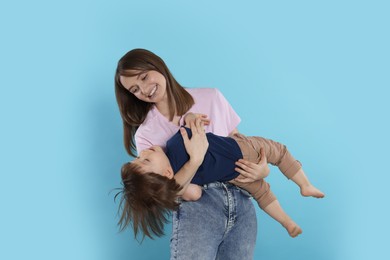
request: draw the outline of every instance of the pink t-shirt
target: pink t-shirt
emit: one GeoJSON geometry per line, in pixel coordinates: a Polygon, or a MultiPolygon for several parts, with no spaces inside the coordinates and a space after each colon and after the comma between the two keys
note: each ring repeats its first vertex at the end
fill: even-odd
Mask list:
{"type": "MultiPolygon", "coordinates": [[[[226,136],[236,128],[240,121],[239,117],[218,89],[210,88],[188,88],[187,91],[191,94],[194,99],[195,103],[189,112],[206,114],[211,121],[209,126],[205,126],[206,132],[211,132],[217,135],[226,136]]],[[[135,135],[135,140],[138,153],[143,150],[148,148],[153,145],[157,145],[165,148],[166,142],[178,131],[180,127],[172,123],[157,110],[154,106],[149,112],[144,122],[138,129],[135,135]]]]}

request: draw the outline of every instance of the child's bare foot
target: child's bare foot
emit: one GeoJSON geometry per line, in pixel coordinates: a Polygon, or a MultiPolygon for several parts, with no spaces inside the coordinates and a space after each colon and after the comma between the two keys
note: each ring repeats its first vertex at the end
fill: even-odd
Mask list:
{"type": "Polygon", "coordinates": [[[302,229],[292,220],[290,219],[288,220],[282,224],[285,229],[286,227],[286,229],[291,237],[296,237],[300,234],[302,233],[302,229]]]}
{"type": "Polygon", "coordinates": [[[325,196],[324,193],[319,190],[312,185],[310,183],[309,185],[303,186],[301,188],[301,195],[306,197],[309,196],[317,198],[323,198],[325,196]]]}

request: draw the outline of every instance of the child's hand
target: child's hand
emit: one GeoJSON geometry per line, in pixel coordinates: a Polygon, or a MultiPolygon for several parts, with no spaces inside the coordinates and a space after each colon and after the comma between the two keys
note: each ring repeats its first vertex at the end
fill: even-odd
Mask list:
{"type": "Polygon", "coordinates": [[[206,124],[206,126],[210,124],[210,120],[209,120],[207,115],[203,114],[195,113],[189,113],[184,116],[184,122],[186,126],[190,126],[190,123],[193,122],[198,118],[202,121],[205,126],[206,124]]]}
{"type": "Polygon", "coordinates": [[[190,126],[192,133],[191,139],[189,139],[186,130],[183,128],[179,129],[183,138],[184,144],[187,152],[190,158],[189,162],[197,165],[198,167],[202,163],[209,144],[205,133],[203,121],[199,118],[197,118],[192,123],[191,121],[190,126]]]}

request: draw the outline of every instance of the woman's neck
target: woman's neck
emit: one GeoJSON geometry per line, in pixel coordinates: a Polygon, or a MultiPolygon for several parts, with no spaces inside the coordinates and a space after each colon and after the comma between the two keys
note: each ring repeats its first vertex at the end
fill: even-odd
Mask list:
{"type": "MultiPolygon", "coordinates": [[[[169,102],[158,102],[160,103],[155,103],[155,105],[160,114],[162,115],[170,121],[170,109],[168,103],[169,102]]],[[[181,117],[174,114],[173,120],[171,122],[176,125],[179,125],[179,122],[181,117]]]]}
{"type": "Polygon", "coordinates": [[[164,102],[155,103],[156,108],[157,108],[160,113],[161,114],[165,117],[169,119],[170,117],[170,111],[169,107],[168,102],[162,101],[164,102]]]}

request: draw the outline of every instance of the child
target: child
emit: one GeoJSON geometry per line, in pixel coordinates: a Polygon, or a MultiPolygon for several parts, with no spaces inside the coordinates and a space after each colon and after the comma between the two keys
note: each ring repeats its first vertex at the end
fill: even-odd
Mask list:
{"type": "Polygon", "coordinates": [[[136,159],[122,167],[123,193],[121,205],[124,201],[124,208],[119,224],[122,230],[132,221],[135,237],[139,229],[147,236],[152,238],[152,234],[160,237],[163,233],[163,226],[167,219],[167,214],[179,205],[176,199],[181,196],[185,200],[197,201],[201,196],[202,190],[201,185],[216,181],[224,182],[228,181],[248,191],[254,198],[262,209],[285,227],[291,237],[295,237],[302,233],[301,229],[283,210],[270,189],[268,184],[263,179],[250,183],[240,183],[234,180],[239,174],[236,167],[236,161],[242,158],[257,163],[265,153],[268,162],[278,167],[286,177],[293,180],[300,188],[302,196],[312,196],[318,198],[324,197],[323,193],[311,185],[301,168],[301,164],[293,158],[284,145],[261,137],[249,137],[239,134],[234,134],[229,137],[222,137],[209,133],[204,132],[203,123],[209,123],[203,115],[189,113],[184,118],[185,124],[191,126],[191,130],[183,128],[167,142],[166,153],[158,146],[154,146],[141,152],[136,159]],[[190,159],[193,152],[200,152],[207,149],[197,171],[191,176],[187,176],[187,180],[176,180],[174,174],[190,159]]]}

